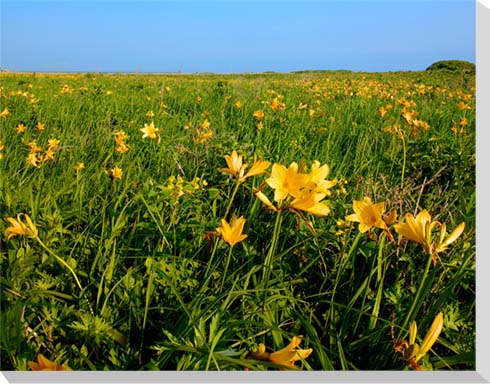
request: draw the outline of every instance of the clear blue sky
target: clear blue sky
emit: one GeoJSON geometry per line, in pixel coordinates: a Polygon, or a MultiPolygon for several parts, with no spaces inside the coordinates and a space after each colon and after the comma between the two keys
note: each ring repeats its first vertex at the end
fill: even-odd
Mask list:
{"type": "Polygon", "coordinates": [[[0,40],[0,66],[11,71],[168,72],[251,72],[274,71],[283,72],[307,69],[347,69],[358,71],[422,70],[435,61],[446,59],[457,59],[475,62],[475,1],[468,0],[386,1],[307,1],[294,0],[238,1],[115,1],[45,1],[0,0],[1,33],[0,40]]]}

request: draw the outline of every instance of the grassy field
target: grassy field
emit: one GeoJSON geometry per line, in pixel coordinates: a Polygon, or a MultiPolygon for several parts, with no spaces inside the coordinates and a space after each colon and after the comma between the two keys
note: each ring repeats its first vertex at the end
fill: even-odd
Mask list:
{"type": "Polygon", "coordinates": [[[340,370],[475,369],[475,76],[466,72],[426,71],[386,73],[316,72],[284,74],[214,75],[0,74],[0,168],[1,370],[70,368],[74,370],[244,370],[283,369],[340,370]],[[39,354],[57,364],[50,366],[39,354]]]}

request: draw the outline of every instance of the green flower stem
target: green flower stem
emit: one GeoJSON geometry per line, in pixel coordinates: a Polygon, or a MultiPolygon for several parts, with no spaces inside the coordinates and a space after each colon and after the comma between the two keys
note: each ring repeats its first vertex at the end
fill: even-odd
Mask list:
{"type": "Polygon", "coordinates": [[[401,137],[403,149],[403,159],[401,177],[401,184],[400,188],[402,192],[403,191],[404,177],[405,170],[406,166],[406,153],[407,153],[405,140],[403,136],[401,137]]]}
{"type": "Polygon", "coordinates": [[[237,182],[230,198],[229,201],[227,208],[223,217],[226,219],[227,216],[230,210],[232,204],[237,192],[241,182],[238,178],[237,181],[237,182]]]}
{"type": "Polygon", "coordinates": [[[223,287],[225,282],[228,269],[232,254],[233,246],[230,246],[229,251],[228,253],[226,262],[225,267],[223,274],[221,286],[221,290],[223,287]]]}
{"type": "Polygon", "coordinates": [[[75,272],[66,262],[66,261],[61,258],[48,248],[38,236],[34,237],[42,247],[44,249],[51,255],[61,264],[68,269],[73,276],[79,289],[83,292],[83,289],[81,284],[75,272]]]}
{"type": "Polygon", "coordinates": [[[428,275],[432,261],[432,254],[428,254],[428,257],[424,272],[421,279],[419,286],[414,299],[407,315],[402,326],[401,326],[399,338],[401,337],[401,333],[404,332],[412,319],[415,315],[414,311],[417,306],[420,299],[420,296],[424,287],[426,279],[428,275]]]}
{"type": "Polygon", "coordinates": [[[281,211],[278,211],[277,214],[272,238],[271,245],[264,261],[263,278],[262,277],[263,287],[263,310],[265,313],[265,307],[267,292],[274,256],[275,255],[281,227],[282,222],[282,218],[281,211]]]}

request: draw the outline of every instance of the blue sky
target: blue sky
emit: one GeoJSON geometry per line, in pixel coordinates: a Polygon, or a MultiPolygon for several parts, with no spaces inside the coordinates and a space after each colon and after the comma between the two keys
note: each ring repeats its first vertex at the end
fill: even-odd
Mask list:
{"type": "Polygon", "coordinates": [[[470,0],[384,1],[273,0],[259,1],[129,1],[44,1],[0,0],[0,66],[12,71],[168,72],[215,72],[219,73],[275,71],[280,72],[309,69],[348,69],[356,71],[377,71],[422,70],[435,61],[446,59],[457,59],[475,62],[475,2],[470,0]]]}

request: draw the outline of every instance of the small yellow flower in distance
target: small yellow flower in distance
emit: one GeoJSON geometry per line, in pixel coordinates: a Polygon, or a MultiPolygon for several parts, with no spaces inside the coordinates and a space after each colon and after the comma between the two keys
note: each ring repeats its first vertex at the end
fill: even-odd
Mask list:
{"type": "Polygon", "coordinates": [[[16,128],[17,133],[24,133],[26,130],[26,126],[22,123],[20,123],[16,128]]]}
{"type": "Polygon", "coordinates": [[[74,167],[77,172],[83,169],[85,169],[85,166],[83,162],[78,162],[74,167]]]}
{"type": "Polygon", "coordinates": [[[423,370],[421,366],[417,363],[431,348],[437,340],[442,330],[443,324],[443,313],[439,312],[422,342],[420,346],[416,343],[417,329],[417,325],[415,321],[411,324],[409,332],[409,341],[403,340],[395,344],[395,349],[402,354],[404,359],[410,367],[416,370],[423,370]]]}
{"type": "Polygon", "coordinates": [[[256,127],[258,130],[262,130],[263,128],[263,124],[262,122],[258,122],[256,126],[256,127]]]}
{"type": "Polygon", "coordinates": [[[199,102],[203,99],[199,96],[196,97],[196,102],[199,102]]]}
{"type": "Polygon", "coordinates": [[[383,219],[382,216],[384,212],[384,202],[373,204],[371,199],[368,197],[364,197],[363,200],[359,201],[354,200],[353,204],[353,208],[355,213],[347,216],[346,220],[350,221],[359,222],[359,231],[362,233],[366,232],[373,227],[384,229],[387,228],[386,224],[383,219]]]}
{"type": "Polygon", "coordinates": [[[116,166],[110,170],[111,176],[114,179],[121,179],[123,173],[121,168],[117,166],[116,166]]]}
{"type": "Polygon", "coordinates": [[[148,125],[146,122],[144,128],[140,129],[141,132],[143,132],[143,138],[144,140],[147,136],[148,137],[152,139],[156,139],[158,134],[159,129],[155,127],[153,121],[148,125]]]}
{"type": "Polygon", "coordinates": [[[33,371],[71,371],[71,369],[68,365],[64,364],[65,365],[60,365],[46,358],[41,354],[40,353],[37,357],[37,363],[35,362],[29,361],[28,364],[29,368],[33,371]]]}
{"type": "Polygon", "coordinates": [[[6,119],[10,114],[9,110],[7,108],[3,108],[5,109],[0,113],[0,117],[4,118],[6,119]]]}
{"type": "Polygon", "coordinates": [[[121,145],[127,137],[126,133],[123,131],[122,130],[114,132],[115,140],[116,145],[121,145]]]}
{"type": "Polygon", "coordinates": [[[109,90],[107,92],[106,90],[106,95],[109,96],[113,94],[113,91],[109,90]]]}
{"type": "Polygon", "coordinates": [[[32,237],[36,237],[38,233],[36,226],[32,222],[30,218],[27,214],[19,213],[16,219],[9,217],[5,219],[11,224],[5,231],[5,235],[7,235],[7,240],[10,240],[11,237],[18,235],[32,237]],[[26,223],[22,223],[21,216],[24,216],[26,223]]]}
{"type": "Polygon", "coordinates": [[[241,101],[237,101],[236,103],[235,101],[235,106],[239,109],[243,108],[242,107],[242,105],[241,101]]]}
{"type": "Polygon", "coordinates": [[[54,156],[54,152],[51,147],[46,150],[45,155],[43,159],[43,161],[53,161],[55,160],[54,156]]]}
{"type": "Polygon", "coordinates": [[[297,349],[302,340],[302,336],[293,336],[293,337],[289,345],[278,351],[270,353],[266,352],[266,348],[264,344],[261,343],[258,347],[257,351],[251,353],[250,357],[257,360],[265,361],[282,366],[282,367],[290,369],[299,369],[295,364],[298,361],[305,360],[313,352],[313,348],[305,349],[297,349]]]}
{"type": "Polygon", "coordinates": [[[470,106],[466,104],[462,101],[461,101],[457,104],[457,108],[460,110],[470,110],[471,108],[470,106]]]}
{"type": "Polygon", "coordinates": [[[280,99],[279,95],[272,100],[272,101],[270,105],[272,110],[284,109],[286,105],[279,100],[280,99]]]}
{"type": "Polygon", "coordinates": [[[122,154],[123,154],[129,151],[129,147],[124,143],[120,143],[115,149],[116,152],[122,154]]]}
{"type": "Polygon", "coordinates": [[[206,118],[200,126],[200,129],[205,130],[206,130],[210,127],[210,123],[206,118]]]}
{"type": "Polygon", "coordinates": [[[40,161],[39,157],[38,156],[35,152],[30,152],[27,157],[26,160],[27,163],[34,167],[39,168],[38,162],[40,161]]]}
{"type": "Polygon", "coordinates": [[[151,110],[147,112],[146,115],[147,117],[152,118],[154,117],[154,112],[151,110]]]}
{"type": "Polygon", "coordinates": [[[255,112],[254,110],[253,116],[256,120],[261,121],[264,117],[264,112],[261,110],[256,110],[255,112]]]}
{"type": "Polygon", "coordinates": [[[238,219],[234,213],[232,216],[231,222],[229,223],[224,219],[221,220],[221,226],[217,228],[217,231],[220,235],[222,239],[232,247],[236,244],[244,240],[249,235],[242,234],[244,226],[246,219],[242,216],[238,219]]]}
{"type": "Polygon", "coordinates": [[[49,148],[54,149],[58,147],[60,143],[60,140],[56,139],[48,139],[48,146],[49,148]]]}
{"type": "Polygon", "coordinates": [[[300,110],[304,109],[308,107],[308,104],[306,103],[300,103],[298,106],[298,110],[300,110]]]}
{"type": "Polygon", "coordinates": [[[44,124],[43,124],[40,122],[38,122],[36,126],[37,130],[40,131],[44,130],[45,128],[44,129],[44,124]]]}

